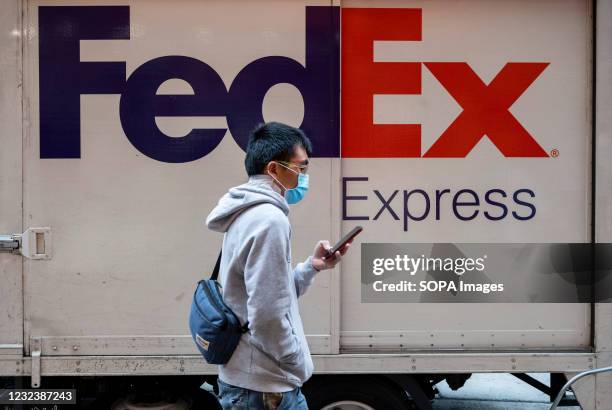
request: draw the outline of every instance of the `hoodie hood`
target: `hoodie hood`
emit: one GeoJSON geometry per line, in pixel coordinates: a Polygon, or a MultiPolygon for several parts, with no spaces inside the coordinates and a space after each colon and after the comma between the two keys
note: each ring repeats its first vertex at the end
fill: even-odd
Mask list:
{"type": "Polygon", "coordinates": [[[274,185],[272,177],[266,174],[257,174],[249,177],[249,180],[243,184],[232,188],[220,198],[217,204],[206,218],[206,224],[209,229],[220,232],[226,232],[233,221],[242,211],[253,205],[266,202],[273,204],[283,211],[287,216],[289,212],[289,206],[285,198],[280,194],[279,189],[274,185]]]}

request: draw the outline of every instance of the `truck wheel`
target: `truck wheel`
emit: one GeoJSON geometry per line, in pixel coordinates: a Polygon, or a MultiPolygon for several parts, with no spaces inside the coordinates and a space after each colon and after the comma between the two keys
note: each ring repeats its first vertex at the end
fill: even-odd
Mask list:
{"type": "Polygon", "coordinates": [[[405,391],[391,383],[375,376],[352,376],[340,377],[334,376],[328,377],[320,376],[305,384],[303,390],[308,402],[309,409],[314,410],[384,410],[391,409],[398,410],[415,408],[405,391]]]}

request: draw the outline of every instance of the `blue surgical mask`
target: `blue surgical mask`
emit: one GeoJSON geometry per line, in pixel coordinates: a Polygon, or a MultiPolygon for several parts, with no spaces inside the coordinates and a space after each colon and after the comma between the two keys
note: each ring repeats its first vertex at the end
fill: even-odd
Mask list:
{"type": "MultiPolygon", "coordinates": [[[[309,174],[298,173],[298,185],[294,188],[286,188],[284,196],[288,203],[289,204],[294,204],[300,201],[305,195],[308,190],[309,184],[309,174]]],[[[282,164],[278,164],[294,172],[296,171],[282,164]]],[[[274,178],[278,183],[284,187],[279,181],[274,178]]]]}
{"type": "Polygon", "coordinates": [[[300,201],[305,195],[308,189],[309,185],[309,178],[308,174],[298,173],[298,185],[294,188],[286,190],[285,195],[286,200],[290,204],[294,204],[300,201]]]}

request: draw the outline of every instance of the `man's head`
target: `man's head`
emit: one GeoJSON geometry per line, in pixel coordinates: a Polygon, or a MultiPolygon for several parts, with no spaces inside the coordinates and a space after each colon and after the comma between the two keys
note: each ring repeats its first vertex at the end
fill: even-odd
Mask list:
{"type": "Polygon", "coordinates": [[[295,188],[298,184],[298,174],[306,172],[309,158],[312,152],[312,146],[309,139],[302,130],[282,123],[274,122],[269,122],[264,124],[260,124],[250,133],[245,160],[245,167],[248,175],[268,174],[281,184],[280,188],[284,195],[285,189],[295,188]]]}

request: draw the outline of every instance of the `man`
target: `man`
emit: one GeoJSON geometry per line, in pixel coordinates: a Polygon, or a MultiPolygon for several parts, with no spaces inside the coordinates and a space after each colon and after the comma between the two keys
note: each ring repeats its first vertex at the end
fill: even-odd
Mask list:
{"type": "Polygon", "coordinates": [[[291,227],[288,217],[289,205],[300,201],[308,189],[308,157],[312,152],[311,142],[301,130],[281,123],[271,122],[256,127],[250,135],[245,160],[248,182],[229,189],[206,219],[207,228],[224,233],[220,271],[224,302],[236,313],[242,324],[248,321],[249,331],[243,335],[229,362],[219,368],[219,399],[224,409],[308,409],[300,387],[312,376],[313,366],[299,311],[298,297],[305,293],[319,271],[333,268],[348,249],[350,242],[332,256],[324,257],[331,246],[327,240],[318,241],[312,255],[292,269],[291,262],[291,227]]]}

